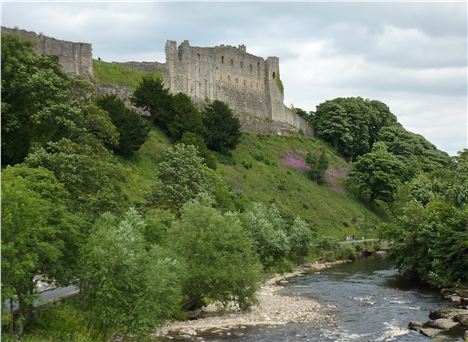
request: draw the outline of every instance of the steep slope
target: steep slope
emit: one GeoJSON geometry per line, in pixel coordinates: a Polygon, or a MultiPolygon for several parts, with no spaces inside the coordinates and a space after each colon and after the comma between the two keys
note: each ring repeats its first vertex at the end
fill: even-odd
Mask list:
{"type": "MultiPolygon", "coordinates": [[[[243,134],[242,140],[230,157],[218,155],[219,162],[217,171],[232,188],[233,192],[238,195],[239,201],[246,206],[251,201],[258,201],[266,203],[275,203],[284,212],[291,215],[298,215],[311,222],[322,235],[333,236],[341,239],[348,235],[369,236],[370,232],[365,229],[372,226],[380,219],[359,202],[346,194],[342,186],[343,178],[346,174],[348,166],[346,162],[338,156],[324,143],[320,140],[299,135],[283,136],[243,134]],[[330,157],[330,165],[327,174],[327,184],[319,185],[309,179],[303,161],[307,152],[325,151],[330,157]]],[[[157,173],[157,162],[159,155],[171,144],[166,136],[157,129],[153,129],[147,141],[131,161],[122,161],[127,171],[127,182],[125,186],[125,192],[134,203],[143,202],[145,192],[150,191],[157,173]]]]}

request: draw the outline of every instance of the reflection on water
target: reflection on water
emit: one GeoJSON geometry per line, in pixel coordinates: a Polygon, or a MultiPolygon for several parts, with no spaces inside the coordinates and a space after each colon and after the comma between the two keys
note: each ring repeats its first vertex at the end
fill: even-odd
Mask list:
{"type": "MultiPolygon", "coordinates": [[[[290,285],[282,290],[284,295],[297,295],[311,297],[328,306],[326,313],[333,314],[336,318],[336,323],[318,326],[313,324],[292,324],[276,327],[260,327],[251,329],[245,335],[238,337],[229,337],[230,341],[246,342],[301,341],[335,341],[339,342],[352,341],[399,341],[403,342],[428,341],[427,338],[407,328],[408,322],[412,320],[427,321],[429,310],[439,307],[451,305],[436,292],[399,277],[396,270],[383,260],[377,258],[359,259],[352,263],[340,265],[330,269],[297,278],[290,281],[290,285]]],[[[463,341],[461,336],[448,336],[444,335],[438,340],[443,341],[463,341]]],[[[214,341],[223,339],[210,339],[214,341]]]]}

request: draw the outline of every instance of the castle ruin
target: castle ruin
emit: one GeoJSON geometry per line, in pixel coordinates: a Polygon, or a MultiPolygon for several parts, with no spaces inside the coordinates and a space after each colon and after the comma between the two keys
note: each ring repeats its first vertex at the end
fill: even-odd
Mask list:
{"type": "MultiPolygon", "coordinates": [[[[175,41],[168,40],[166,44],[166,63],[150,62],[128,62],[119,64],[139,71],[150,72],[160,72],[163,76],[163,81],[166,87],[173,93],[181,92],[189,96],[198,103],[214,100],[223,101],[230,105],[239,117],[244,131],[259,133],[268,133],[273,132],[278,134],[301,131],[307,134],[312,134],[312,129],[302,118],[288,109],[284,104],[284,98],[279,69],[279,59],[275,57],[262,58],[248,53],[244,44],[237,47],[226,45],[211,47],[192,47],[188,41],[183,41],[178,47],[175,41]]],[[[93,81],[92,52],[92,44],[68,42],[51,38],[28,31],[2,27],[2,33],[17,34],[35,43],[37,52],[43,54],[49,54],[58,56],[59,62],[67,73],[80,76],[93,81]]],[[[117,94],[131,94],[131,90],[118,89],[117,94]]],[[[100,88],[107,93],[112,87],[104,86],[100,88]]]]}

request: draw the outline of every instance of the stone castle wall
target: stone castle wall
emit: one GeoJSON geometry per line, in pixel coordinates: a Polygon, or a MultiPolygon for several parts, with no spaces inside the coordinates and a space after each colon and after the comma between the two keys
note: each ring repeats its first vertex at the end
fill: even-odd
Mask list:
{"type": "Polygon", "coordinates": [[[1,27],[2,34],[12,34],[19,35],[25,39],[32,41],[35,45],[36,51],[41,54],[45,54],[58,56],[59,62],[63,67],[66,73],[73,75],[81,76],[87,79],[92,79],[93,75],[92,54],[92,46],[88,43],[63,41],[30,31],[14,28],[1,27]]]}
{"type": "MultiPolygon", "coordinates": [[[[283,93],[278,86],[279,68],[279,59],[275,57],[262,58],[248,53],[244,44],[237,47],[226,45],[211,47],[192,47],[187,40],[177,46],[175,41],[167,41],[165,49],[166,55],[166,63],[152,62],[134,62],[116,63],[138,71],[151,73],[158,72],[162,74],[164,82],[172,93],[183,92],[199,103],[208,100],[220,100],[229,104],[239,116],[243,130],[258,133],[282,133],[302,131],[307,134],[313,134],[312,129],[304,120],[285,106],[283,93]]],[[[2,34],[17,34],[34,43],[38,53],[58,56],[59,62],[67,73],[93,80],[92,45],[87,43],[63,41],[25,30],[2,27],[2,34]]],[[[98,85],[98,90],[104,93],[114,93],[128,102],[132,91],[130,88],[98,85]]]]}
{"type": "Polygon", "coordinates": [[[200,100],[220,100],[226,102],[238,113],[245,130],[257,132],[272,131],[280,133],[288,131],[302,131],[308,134],[312,134],[312,129],[304,120],[284,106],[284,96],[277,84],[279,73],[279,59],[275,57],[262,58],[248,53],[244,44],[237,47],[223,45],[212,47],[192,47],[187,40],[177,46],[175,41],[167,41],[166,46],[166,63],[167,75],[164,80],[167,87],[174,93],[181,92],[200,100]],[[279,125],[283,129],[278,129],[279,125]]]}

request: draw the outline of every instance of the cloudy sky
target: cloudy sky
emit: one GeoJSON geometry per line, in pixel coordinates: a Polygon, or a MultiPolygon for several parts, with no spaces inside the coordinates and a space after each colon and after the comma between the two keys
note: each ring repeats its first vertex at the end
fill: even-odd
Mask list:
{"type": "Polygon", "coordinates": [[[98,3],[86,2],[76,3],[2,2],[2,25],[10,27],[16,26],[66,40],[89,42],[93,44],[93,55],[109,61],[165,61],[164,46],[166,39],[181,41],[188,38],[193,46],[233,45],[246,44],[247,51],[264,57],[280,56],[281,77],[285,86],[285,103],[313,111],[318,103],[340,96],[359,96],[380,100],[388,104],[393,112],[407,129],[423,135],[440,148],[452,154],[467,147],[467,43],[467,3],[438,3],[287,3],[283,2],[231,3],[124,3],[98,3]]]}

